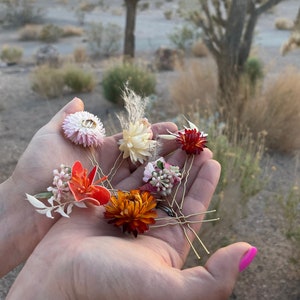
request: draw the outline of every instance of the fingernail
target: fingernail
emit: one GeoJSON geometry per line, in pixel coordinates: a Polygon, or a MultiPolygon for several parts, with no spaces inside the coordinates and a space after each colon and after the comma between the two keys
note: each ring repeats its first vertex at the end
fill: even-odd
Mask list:
{"type": "Polygon", "coordinates": [[[240,262],[239,269],[240,273],[241,272],[247,268],[251,263],[255,257],[258,251],[256,247],[251,247],[245,254],[242,258],[240,262]]]}

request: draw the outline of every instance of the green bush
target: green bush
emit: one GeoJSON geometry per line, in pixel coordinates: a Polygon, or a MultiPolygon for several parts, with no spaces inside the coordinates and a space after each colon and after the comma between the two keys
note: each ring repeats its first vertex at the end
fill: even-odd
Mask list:
{"type": "Polygon", "coordinates": [[[67,87],[69,87],[72,91],[77,93],[84,92],[89,92],[93,90],[95,88],[96,82],[94,74],[91,72],[78,67],[74,65],[70,65],[65,67],[64,72],[64,81],[67,87]]]}
{"type": "Polygon", "coordinates": [[[196,35],[195,34],[195,30],[193,30],[190,26],[186,25],[181,26],[183,27],[176,27],[173,32],[169,36],[169,38],[172,44],[177,48],[185,51],[188,47],[192,45],[193,41],[199,37],[196,35]]]}
{"type": "Polygon", "coordinates": [[[154,93],[155,91],[156,80],[154,75],[142,68],[133,64],[125,63],[125,64],[112,67],[112,68],[107,70],[104,74],[102,83],[104,95],[106,99],[114,103],[123,104],[122,94],[125,84],[127,84],[128,88],[132,90],[136,93],[144,97],[154,93]]]}
{"type": "Polygon", "coordinates": [[[1,60],[9,64],[18,63],[20,62],[23,55],[23,51],[21,48],[13,46],[5,45],[4,45],[1,50],[0,57],[1,60]]]}
{"type": "Polygon", "coordinates": [[[53,43],[58,41],[62,36],[64,32],[62,28],[53,24],[48,24],[44,26],[43,27],[40,32],[39,37],[40,40],[47,43],[53,43]]]}
{"type": "Polygon", "coordinates": [[[258,80],[262,79],[264,75],[263,69],[263,65],[261,61],[257,58],[255,57],[251,57],[246,61],[245,68],[245,72],[252,86],[255,87],[258,80]]]}

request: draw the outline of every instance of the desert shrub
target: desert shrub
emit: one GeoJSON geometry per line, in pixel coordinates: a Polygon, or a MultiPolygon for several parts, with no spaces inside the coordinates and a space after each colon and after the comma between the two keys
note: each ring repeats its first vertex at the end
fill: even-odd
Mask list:
{"type": "Polygon", "coordinates": [[[293,31],[288,40],[282,45],[281,49],[281,53],[282,55],[286,55],[289,52],[295,49],[300,47],[300,32],[296,31],[293,31]]]}
{"type": "Polygon", "coordinates": [[[194,43],[193,44],[191,50],[192,50],[192,54],[196,57],[204,57],[208,56],[209,52],[209,51],[205,44],[202,40],[198,40],[194,43]]]}
{"type": "Polygon", "coordinates": [[[172,33],[168,36],[171,43],[177,48],[183,50],[185,50],[191,46],[194,40],[198,39],[198,35],[197,33],[192,27],[185,24],[185,25],[178,27],[176,27],[172,33]]]}
{"type": "Polygon", "coordinates": [[[53,68],[47,65],[43,65],[36,68],[33,72],[31,78],[33,91],[46,98],[54,98],[62,95],[65,84],[64,75],[61,69],[53,68]]]}
{"type": "Polygon", "coordinates": [[[79,6],[79,9],[85,12],[92,12],[94,10],[97,5],[88,1],[82,1],[79,6]]]}
{"type": "Polygon", "coordinates": [[[171,20],[173,16],[173,11],[171,10],[166,10],[165,12],[164,10],[164,15],[167,20],[171,20]]]}
{"type": "Polygon", "coordinates": [[[141,11],[144,11],[149,9],[150,7],[150,3],[148,2],[143,2],[145,3],[140,3],[139,6],[138,6],[141,11]]]}
{"type": "Polygon", "coordinates": [[[154,75],[143,68],[134,64],[126,63],[127,64],[117,65],[112,67],[105,71],[102,82],[103,90],[105,98],[111,102],[119,104],[124,104],[121,96],[124,88],[125,84],[132,90],[136,93],[144,97],[149,95],[155,92],[155,87],[156,81],[154,75]]]}
{"type": "Polygon", "coordinates": [[[21,61],[23,54],[23,49],[19,47],[14,46],[4,45],[1,50],[0,59],[5,62],[9,64],[15,63],[19,63],[21,61]]]}
{"type": "Polygon", "coordinates": [[[88,45],[91,52],[92,56],[104,56],[108,57],[118,52],[121,46],[121,39],[122,35],[120,26],[110,23],[105,26],[101,23],[92,23],[87,31],[87,35],[88,45]]]}
{"type": "Polygon", "coordinates": [[[299,208],[300,202],[300,189],[297,184],[293,184],[289,189],[287,193],[280,193],[278,196],[284,216],[285,224],[285,228],[284,228],[287,238],[294,240],[300,243],[300,224],[299,226],[300,212],[299,208]]]}
{"type": "Polygon", "coordinates": [[[23,41],[34,41],[39,39],[40,31],[41,31],[41,27],[40,25],[28,24],[19,30],[19,39],[23,41]]]}
{"type": "Polygon", "coordinates": [[[216,73],[208,62],[202,62],[198,60],[194,60],[187,64],[184,69],[180,70],[176,79],[171,82],[169,87],[171,99],[172,99],[181,112],[186,113],[187,111],[195,109],[203,111],[215,111],[215,103],[217,87],[217,79],[216,73]]]}
{"type": "Polygon", "coordinates": [[[117,53],[120,49],[121,45],[122,31],[120,25],[110,23],[106,25],[104,32],[103,43],[102,47],[103,55],[107,57],[117,53]]]}
{"type": "Polygon", "coordinates": [[[33,23],[37,23],[41,21],[44,15],[45,11],[37,5],[35,0],[0,0],[0,4],[3,8],[2,12],[3,22],[10,25],[17,26],[21,26],[25,24],[33,23]]]}
{"type": "Polygon", "coordinates": [[[219,209],[221,204],[223,194],[228,190],[232,189],[237,189],[238,200],[236,198],[236,205],[241,204],[242,208],[249,198],[263,189],[268,182],[267,169],[262,166],[262,159],[265,153],[265,132],[261,133],[255,138],[247,128],[239,125],[235,120],[229,120],[226,122],[220,121],[219,114],[207,114],[198,108],[185,115],[191,120],[202,130],[208,134],[208,148],[212,150],[214,157],[222,166],[220,179],[217,187],[216,196],[212,204],[212,209],[219,209]]]}
{"type": "Polygon", "coordinates": [[[77,93],[84,92],[88,92],[92,91],[95,87],[96,83],[95,75],[91,71],[85,70],[75,65],[68,65],[63,68],[63,71],[64,81],[67,87],[72,91],[77,93]]]}
{"type": "Polygon", "coordinates": [[[65,37],[78,36],[82,36],[84,32],[82,28],[75,26],[67,25],[62,28],[62,36],[65,37]]]}
{"type": "Polygon", "coordinates": [[[74,61],[77,63],[82,63],[87,61],[88,60],[88,56],[87,53],[86,48],[80,47],[76,48],[75,48],[73,52],[74,61]]]}
{"type": "Polygon", "coordinates": [[[59,38],[61,38],[63,34],[63,29],[56,25],[52,24],[48,24],[44,26],[43,26],[40,32],[39,37],[40,40],[47,43],[53,43],[59,40],[59,38]]]}
{"type": "Polygon", "coordinates": [[[262,79],[264,76],[263,66],[262,61],[255,57],[251,57],[249,58],[248,58],[245,64],[245,74],[247,77],[252,88],[255,88],[258,81],[262,79]]]}
{"type": "Polygon", "coordinates": [[[284,18],[279,18],[275,20],[275,25],[276,29],[281,30],[292,30],[294,26],[294,22],[291,20],[284,18]]]}
{"type": "Polygon", "coordinates": [[[262,131],[267,131],[266,142],[267,148],[283,152],[292,152],[300,149],[300,137],[299,133],[300,115],[300,103],[299,99],[300,91],[300,72],[293,69],[287,69],[274,80],[267,85],[265,90],[262,95],[255,98],[248,102],[242,120],[250,129],[255,134],[262,131]]]}

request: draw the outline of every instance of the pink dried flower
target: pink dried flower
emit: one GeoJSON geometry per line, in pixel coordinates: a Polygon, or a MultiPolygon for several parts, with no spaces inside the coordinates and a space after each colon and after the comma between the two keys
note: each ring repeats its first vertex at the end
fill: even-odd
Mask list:
{"type": "Polygon", "coordinates": [[[144,190],[148,190],[152,192],[155,192],[163,196],[167,196],[167,195],[171,194],[173,186],[180,182],[182,174],[181,173],[178,166],[174,166],[169,164],[165,161],[163,157],[162,157],[157,160],[149,163],[145,166],[143,181],[147,183],[140,189],[144,190]]]}
{"type": "Polygon", "coordinates": [[[105,129],[102,123],[97,116],[85,111],[80,111],[82,112],[77,112],[73,114],[68,115],[65,119],[62,125],[62,128],[66,137],[72,141],[73,143],[82,145],[85,147],[95,146],[96,147],[101,145],[105,136],[105,129]]]}

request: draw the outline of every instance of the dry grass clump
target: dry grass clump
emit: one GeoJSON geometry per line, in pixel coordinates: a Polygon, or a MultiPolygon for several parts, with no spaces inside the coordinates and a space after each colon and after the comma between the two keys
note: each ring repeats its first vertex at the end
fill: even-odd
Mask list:
{"type": "Polygon", "coordinates": [[[193,44],[191,49],[192,53],[195,57],[205,57],[209,55],[209,51],[205,44],[202,40],[198,40],[193,44]]]}
{"type": "Polygon", "coordinates": [[[294,26],[294,22],[292,20],[284,18],[279,18],[275,20],[275,25],[276,29],[281,30],[292,30],[294,26]]]}
{"type": "Polygon", "coordinates": [[[85,70],[78,66],[74,64],[69,64],[65,66],[64,66],[63,70],[64,76],[64,81],[67,87],[73,92],[79,93],[84,92],[89,92],[93,91],[96,85],[96,78],[94,73],[88,70],[85,70]]]}
{"type": "Polygon", "coordinates": [[[19,47],[7,45],[4,45],[1,50],[0,55],[0,59],[5,62],[9,64],[16,64],[20,62],[22,58],[23,54],[23,49],[19,47]]]}
{"type": "Polygon", "coordinates": [[[74,64],[68,64],[64,65],[60,68],[55,68],[46,64],[38,67],[34,70],[31,76],[32,88],[35,92],[44,97],[48,99],[58,97],[62,95],[66,92],[74,92],[78,93],[85,92],[91,92],[95,88],[96,84],[96,79],[95,75],[92,71],[84,69],[74,64]]]}
{"type": "Polygon", "coordinates": [[[80,27],[76,26],[68,25],[66,26],[64,26],[63,29],[62,36],[65,37],[78,36],[82,36],[84,34],[84,30],[80,27]]]}
{"type": "Polygon", "coordinates": [[[86,48],[82,47],[77,47],[79,48],[75,48],[73,52],[74,61],[77,63],[83,63],[88,61],[88,56],[86,48]]]}
{"type": "Polygon", "coordinates": [[[281,48],[281,53],[282,55],[286,55],[289,52],[295,49],[300,47],[300,32],[296,31],[292,33],[287,42],[285,42],[281,48]]]}
{"type": "Polygon", "coordinates": [[[58,97],[62,95],[65,84],[63,71],[61,69],[53,68],[47,65],[43,65],[36,68],[31,75],[32,89],[34,91],[43,97],[47,98],[51,98],[58,97]]]}
{"type": "Polygon", "coordinates": [[[209,62],[201,62],[198,60],[193,60],[182,69],[179,72],[178,78],[171,82],[170,89],[170,95],[172,99],[179,109],[181,111],[184,113],[191,110],[215,111],[215,101],[217,94],[217,77],[214,66],[209,62]]]}
{"type": "Polygon", "coordinates": [[[19,30],[19,39],[25,41],[31,41],[40,40],[46,42],[56,42],[62,37],[82,36],[84,34],[84,30],[80,27],[68,25],[63,27],[51,24],[47,24],[43,26],[34,24],[26,24],[23,28],[19,30]]]}
{"type": "Polygon", "coordinates": [[[267,131],[266,142],[266,146],[270,149],[282,152],[292,152],[300,149],[300,137],[299,133],[300,117],[300,72],[294,69],[288,68],[279,77],[269,84],[263,94],[252,101],[248,101],[242,120],[248,125],[251,131],[255,134],[263,131],[267,131]]]}
{"type": "Polygon", "coordinates": [[[32,24],[28,24],[19,30],[19,39],[23,41],[31,41],[38,40],[40,35],[40,33],[42,26],[40,25],[32,24]]]}

